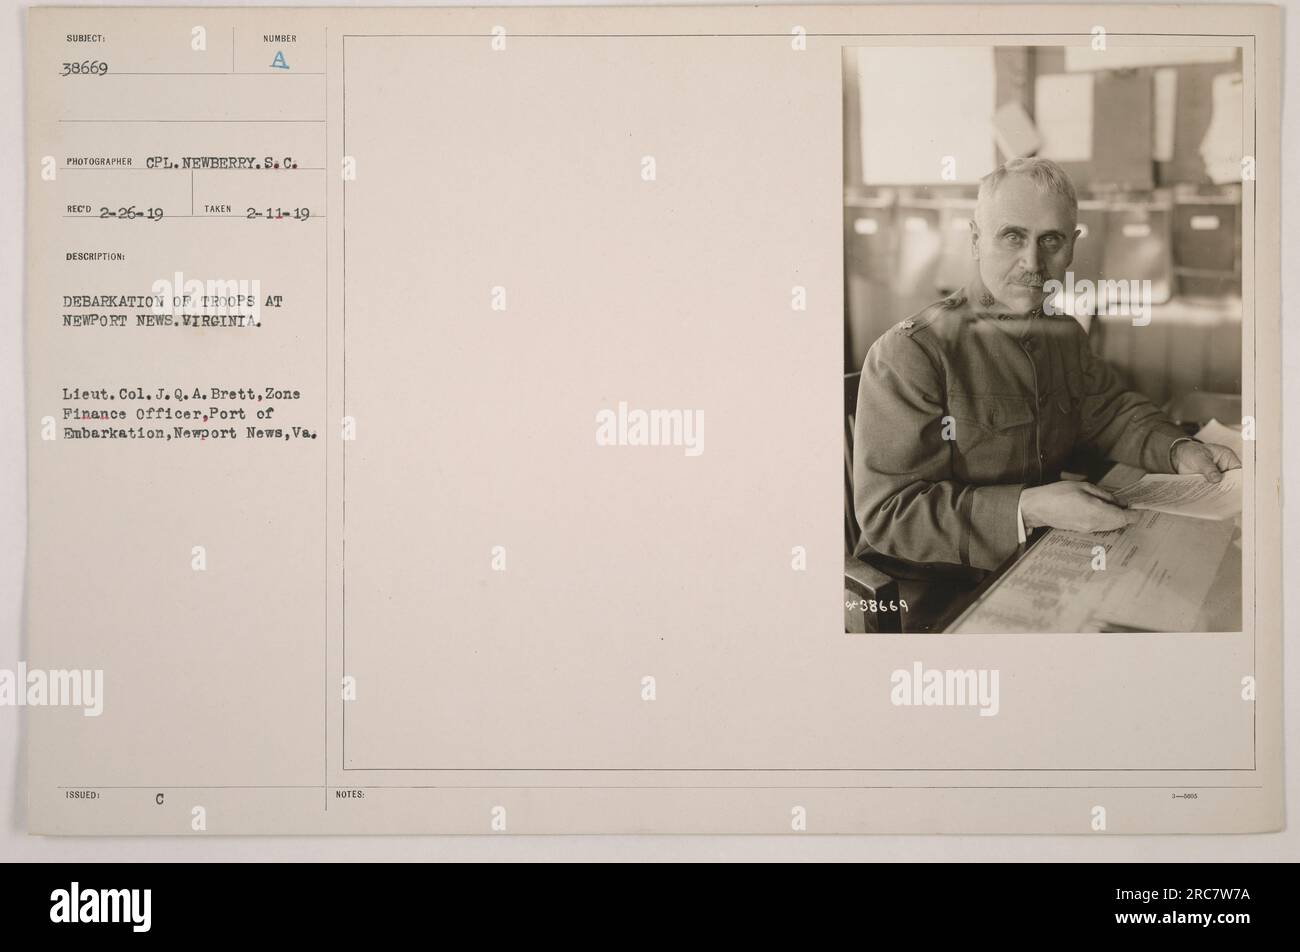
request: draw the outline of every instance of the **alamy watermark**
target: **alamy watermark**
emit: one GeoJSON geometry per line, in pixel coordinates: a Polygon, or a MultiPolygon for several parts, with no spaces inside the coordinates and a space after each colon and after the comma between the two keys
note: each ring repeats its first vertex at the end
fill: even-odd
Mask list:
{"type": "Polygon", "coordinates": [[[261,326],[261,294],[260,281],[256,279],[209,279],[204,281],[176,272],[171,278],[160,278],[154,282],[151,289],[150,308],[154,315],[190,320],[206,326],[231,326],[244,327],[261,326]]]}
{"type": "Polygon", "coordinates": [[[596,413],[596,442],[598,446],[665,446],[682,447],[687,457],[697,457],[704,452],[704,412],[700,410],[672,409],[630,409],[626,402],[620,402],[616,409],[604,408],[596,413]]]}
{"type": "Polygon", "coordinates": [[[46,670],[27,667],[26,663],[19,663],[17,670],[0,669],[0,706],[59,706],[82,707],[84,716],[97,717],[103,712],[103,671],[99,669],[46,670]]]}
{"type": "Polygon", "coordinates": [[[83,887],[79,882],[73,881],[68,889],[56,889],[50,893],[51,906],[49,916],[51,922],[58,924],[129,924],[136,933],[148,932],[151,928],[151,888],[96,889],[83,887]]]}
{"type": "Polygon", "coordinates": [[[981,716],[996,716],[1000,710],[999,669],[926,669],[920,661],[913,663],[912,669],[898,669],[892,672],[890,700],[896,706],[962,706],[977,707],[981,716]]]}
{"type": "Polygon", "coordinates": [[[1085,315],[1131,317],[1133,326],[1145,326],[1150,323],[1152,310],[1152,281],[1148,279],[1136,280],[1075,280],[1073,272],[1066,272],[1064,283],[1053,278],[1043,284],[1044,299],[1043,312],[1049,315],[1085,315]]]}

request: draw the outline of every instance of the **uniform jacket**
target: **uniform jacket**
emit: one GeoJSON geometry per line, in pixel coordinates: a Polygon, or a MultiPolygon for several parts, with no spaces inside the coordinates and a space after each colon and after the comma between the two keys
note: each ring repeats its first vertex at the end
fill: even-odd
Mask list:
{"type": "Polygon", "coordinates": [[[1022,489],[1057,480],[1068,456],[1078,445],[1090,446],[1115,461],[1136,465],[1149,472],[1171,472],[1170,448],[1184,433],[1143,396],[1125,389],[1115,372],[1092,353],[1086,333],[1073,317],[1035,312],[1028,316],[1005,315],[979,305],[983,288],[977,284],[940,301],[892,328],[874,343],[865,360],[859,389],[854,442],[854,504],[862,535],[855,556],[877,553],[910,563],[994,569],[1019,545],[1018,506],[1022,489]]]}

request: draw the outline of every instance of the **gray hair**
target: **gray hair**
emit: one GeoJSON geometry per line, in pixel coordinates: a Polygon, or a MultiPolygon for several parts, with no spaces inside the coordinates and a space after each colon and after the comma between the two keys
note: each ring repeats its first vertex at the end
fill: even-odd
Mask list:
{"type": "Polygon", "coordinates": [[[1042,190],[1064,197],[1068,202],[1072,217],[1077,218],[1078,202],[1075,187],[1069,176],[1060,165],[1049,159],[1038,157],[1024,157],[1011,159],[981,179],[977,202],[981,205],[996,191],[1004,179],[1011,175],[1023,175],[1028,177],[1042,190]]]}

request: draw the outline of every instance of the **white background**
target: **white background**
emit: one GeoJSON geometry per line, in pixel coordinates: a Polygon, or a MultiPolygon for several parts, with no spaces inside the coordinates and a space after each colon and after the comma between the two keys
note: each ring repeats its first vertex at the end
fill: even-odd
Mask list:
{"type": "MultiPolygon", "coordinates": [[[[168,860],[191,861],[278,859],[359,861],[391,859],[488,860],[630,860],[743,859],[916,861],[927,860],[1081,860],[1085,861],[1236,860],[1292,860],[1300,858],[1300,826],[1279,834],[1207,837],[917,837],[509,837],[408,837],[46,838],[26,835],[26,785],[22,761],[23,709],[0,706],[0,860],[168,860]]],[[[0,0],[0,209],[0,390],[0,647],[0,668],[14,668],[26,655],[23,634],[24,547],[26,536],[26,483],[23,355],[24,113],[24,35],[27,4],[0,0]]],[[[1300,212],[1293,155],[1300,154],[1300,119],[1294,94],[1300,91],[1292,71],[1284,76],[1283,159],[1284,204],[1282,261],[1294,261],[1300,251],[1300,212]]],[[[1284,652],[1288,693],[1286,709],[1286,764],[1288,816],[1297,808],[1300,785],[1300,663],[1295,652],[1284,652]]],[[[1283,406],[1288,409],[1296,395],[1300,352],[1283,322],[1283,406]]],[[[1286,0],[1284,65],[1300,56],[1300,0],[1286,0]]],[[[1300,461],[1295,414],[1284,411],[1284,472],[1291,472],[1300,461]]],[[[1282,275],[1283,314],[1291,301],[1300,300],[1300,276],[1291,268],[1282,275]]],[[[1284,487],[1284,526],[1287,540],[1300,535],[1300,517],[1286,504],[1284,487]]],[[[1287,546],[1283,591],[1294,578],[1299,546],[1287,546]]],[[[281,1],[266,6],[324,6],[328,3],[281,1]]],[[[134,0],[134,6],[180,6],[184,3],[134,0]]],[[[1296,617],[1295,605],[1284,605],[1287,631],[1296,617]]],[[[526,5],[496,0],[498,6],[526,5]]],[[[81,0],[77,5],[100,5],[91,0],[81,0]]],[[[230,5],[211,1],[194,6],[230,5]]],[[[472,6],[443,0],[445,6],[472,6]]]]}

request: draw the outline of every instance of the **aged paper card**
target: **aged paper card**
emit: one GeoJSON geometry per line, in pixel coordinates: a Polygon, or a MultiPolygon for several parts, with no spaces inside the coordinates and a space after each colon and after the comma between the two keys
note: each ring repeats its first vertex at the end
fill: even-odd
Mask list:
{"type": "MultiPolygon", "coordinates": [[[[1279,210],[1279,13],[1267,7],[837,7],[534,9],[38,8],[28,15],[28,374],[30,514],[26,669],[9,686],[29,709],[29,828],[37,834],[452,833],[1214,833],[1281,827],[1279,210]],[[1126,615],[1126,630],[945,631],[958,595],[868,565],[841,536],[870,522],[846,485],[846,426],[886,411],[843,400],[873,341],[955,287],[933,265],[968,267],[979,180],[1044,135],[1080,191],[1078,263],[1099,262],[1089,279],[1134,279],[1133,316],[1091,306],[1090,347],[1111,362],[1133,354],[1136,388],[1167,412],[1181,390],[1227,392],[1229,409],[1178,418],[1243,428],[1240,538],[1197,571],[1198,609],[1237,605],[1232,630],[1163,629],[1126,615]],[[1178,191],[1146,141],[1107,165],[1108,82],[1116,75],[1154,94],[1156,68],[1229,72],[1169,148],[1199,162],[1197,130],[1213,129],[1213,178],[1178,191]],[[902,618],[902,635],[848,634],[844,620],[854,598],[902,618]],[[1176,348],[1241,360],[1155,385],[1141,367],[1187,367],[1176,348]],[[1035,70],[1055,90],[1086,88],[1085,109],[1063,92],[1034,131],[1035,70]],[[994,135],[997,105],[1015,99],[1022,135],[994,135]],[[1096,177],[1125,174],[1136,160],[1140,201],[1096,177]],[[952,124],[919,114],[978,96],[952,124]],[[1231,348],[1188,343],[1200,332],[1227,335],[1231,348]],[[1243,172],[1218,192],[1229,152],[1243,172]],[[1151,300],[1151,281],[1178,289],[1169,301],[1151,300]],[[981,75],[960,88],[928,77],[981,75]]],[[[1050,479],[1027,447],[1079,423],[1100,377],[1063,371],[1059,386],[1024,396],[991,385],[932,396],[933,428],[894,428],[890,440],[923,441],[955,419],[954,453],[976,468],[1011,446],[1026,489],[1050,479]]],[[[915,543],[979,551],[985,507],[957,505],[951,527],[915,543]]],[[[1014,487],[1003,519],[988,545],[1016,544],[1014,487]]]]}

